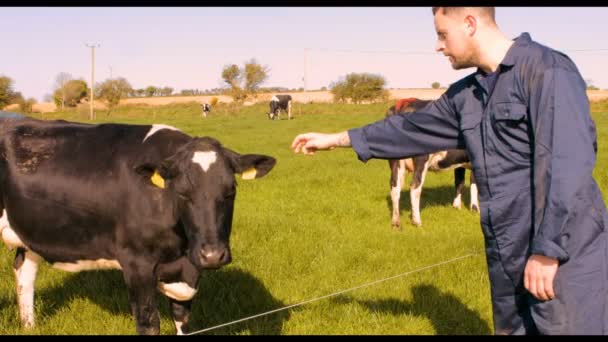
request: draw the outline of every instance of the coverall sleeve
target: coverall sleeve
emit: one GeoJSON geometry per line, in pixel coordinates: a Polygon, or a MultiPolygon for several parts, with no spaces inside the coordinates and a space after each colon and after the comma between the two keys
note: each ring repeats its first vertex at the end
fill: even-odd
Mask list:
{"type": "Polygon", "coordinates": [[[393,115],[368,125],[347,131],[353,148],[361,161],[365,162],[372,158],[383,159],[398,159],[421,155],[448,149],[465,148],[459,133],[459,120],[446,92],[437,100],[430,103],[419,111],[412,113],[393,115]]]}
{"type": "Polygon", "coordinates": [[[586,195],[584,185],[590,183],[597,150],[595,126],[589,115],[589,103],[586,93],[586,86],[578,71],[559,67],[555,67],[545,71],[543,76],[537,80],[536,85],[532,84],[530,103],[531,122],[534,135],[534,149],[533,172],[535,211],[534,234],[531,247],[532,254],[538,254],[558,259],[562,263],[570,257],[564,247],[569,234],[576,234],[577,228],[568,223],[569,216],[573,215],[579,203],[586,195]]]}

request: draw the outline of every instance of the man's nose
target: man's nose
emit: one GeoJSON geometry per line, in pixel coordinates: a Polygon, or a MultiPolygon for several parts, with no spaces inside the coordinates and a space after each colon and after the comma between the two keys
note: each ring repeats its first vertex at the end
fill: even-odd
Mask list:
{"type": "Polygon", "coordinates": [[[437,41],[436,46],[435,48],[437,52],[439,52],[443,51],[444,47],[444,46],[443,42],[439,41],[437,41]]]}

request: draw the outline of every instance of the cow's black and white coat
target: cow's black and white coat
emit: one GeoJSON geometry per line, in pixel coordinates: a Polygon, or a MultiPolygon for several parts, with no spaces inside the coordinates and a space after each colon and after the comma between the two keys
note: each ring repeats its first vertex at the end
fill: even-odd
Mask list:
{"type": "Polygon", "coordinates": [[[207,103],[202,103],[201,105],[202,111],[202,115],[203,117],[207,117],[207,116],[211,110],[211,105],[207,103]]]}
{"type": "Polygon", "coordinates": [[[34,326],[34,283],[39,263],[44,259],[56,268],[74,272],[93,269],[122,269],[138,334],[158,334],[160,326],[155,293],[157,289],[169,298],[178,334],[184,333],[190,310],[191,301],[196,292],[200,271],[217,268],[232,261],[229,243],[236,192],[235,173],[242,173],[244,178],[252,179],[264,176],[272,169],[276,161],[271,157],[253,154],[241,155],[224,147],[215,139],[208,137],[191,137],[173,127],[164,125],[84,124],[61,121],[41,121],[32,119],[8,120],[0,120],[0,232],[5,244],[17,250],[14,265],[21,322],[25,327],[34,326]]]}
{"type": "Polygon", "coordinates": [[[268,118],[272,120],[276,119],[280,119],[280,114],[281,110],[287,111],[289,120],[291,119],[291,115],[292,99],[291,95],[274,95],[271,99],[269,104],[270,110],[268,116],[268,118]]]}
{"type": "MultiPolygon", "coordinates": [[[[462,204],[462,193],[465,183],[465,169],[471,170],[470,160],[465,150],[449,150],[405,159],[395,159],[389,160],[389,166],[391,170],[390,184],[391,188],[392,215],[391,222],[394,229],[401,229],[399,204],[401,192],[407,171],[413,174],[410,185],[411,223],[417,226],[422,225],[420,210],[420,201],[423,184],[428,170],[435,171],[454,169],[455,185],[455,197],[453,201],[453,207],[460,209],[462,204]]],[[[387,116],[399,113],[409,113],[422,108],[431,101],[410,98],[399,100],[395,106],[391,106],[387,112],[387,116]]],[[[477,195],[477,188],[472,171],[470,175],[471,210],[479,212],[479,201],[477,195]]]]}

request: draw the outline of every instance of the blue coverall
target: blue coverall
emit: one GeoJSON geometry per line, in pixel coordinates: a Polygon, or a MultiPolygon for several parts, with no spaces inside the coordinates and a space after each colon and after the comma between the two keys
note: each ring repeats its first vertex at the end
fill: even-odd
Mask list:
{"type": "Polygon", "coordinates": [[[595,125],[591,118],[585,83],[575,65],[566,55],[532,41],[528,32],[517,37],[499,67],[495,87],[489,87],[484,72],[480,69],[454,84],[438,99],[415,113],[391,116],[377,122],[348,131],[351,143],[360,160],[402,158],[449,149],[466,149],[470,155],[479,190],[481,227],[484,235],[487,264],[490,280],[495,334],[608,334],[608,244],[607,240],[608,214],[600,191],[592,175],[597,152],[595,125]],[[558,259],[560,265],[554,283],[556,298],[545,302],[535,299],[523,286],[524,270],[529,254],[538,254],[558,259]]]}

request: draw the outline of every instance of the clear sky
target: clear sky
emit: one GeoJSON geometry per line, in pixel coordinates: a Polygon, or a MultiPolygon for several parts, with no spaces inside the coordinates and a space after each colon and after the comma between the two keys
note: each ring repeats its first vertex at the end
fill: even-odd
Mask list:
{"type": "MultiPolygon", "coordinates": [[[[125,77],[135,89],[151,85],[172,87],[176,90],[197,88],[203,90],[222,86],[221,71],[225,65],[234,63],[240,66],[252,58],[270,68],[270,76],[263,86],[303,87],[305,72],[308,90],[326,86],[351,72],[370,72],[384,76],[389,88],[429,87],[435,81],[447,86],[475,69],[454,71],[446,58],[434,51],[436,39],[430,7],[173,7],[84,7],[34,8],[2,7],[0,11],[0,26],[2,49],[0,56],[0,74],[12,78],[14,90],[39,101],[52,92],[57,74],[67,72],[90,83],[91,67],[91,50],[84,43],[97,43],[101,46],[95,50],[95,83],[112,77],[125,77]],[[310,49],[305,59],[305,48],[310,49]]],[[[522,32],[529,32],[534,40],[566,53],[576,62],[583,77],[602,89],[608,89],[608,7],[497,7],[497,23],[504,33],[514,38],[522,32]]]]}

